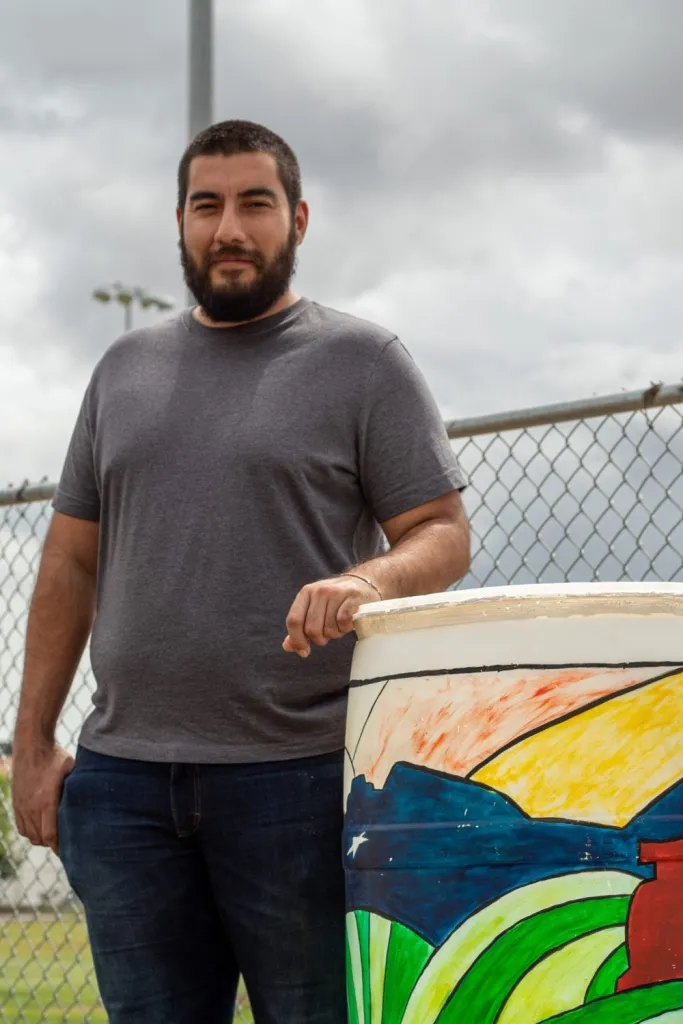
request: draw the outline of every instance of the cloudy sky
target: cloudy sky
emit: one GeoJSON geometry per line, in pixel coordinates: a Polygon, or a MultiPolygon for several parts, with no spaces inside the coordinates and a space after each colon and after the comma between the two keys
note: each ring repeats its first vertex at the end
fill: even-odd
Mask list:
{"type": "MultiPolygon", "coordinates": [[[[300,293],[380,321],[401,335],[430,381],[446,418],[470,415],[680,380],[683,371],[683,5],[678,0],[338,0],[216,0],[216,119],[234,116],[262,121],[285,136],[299,153],[313,218],[297,276],[300,293]]],[[[89,299],[93,287],[118,279],[185,301],[177,260],[174,214],[175,171],[186,137],[186,0],[0,0],[0,484],[57,475],[83,389],[95,361],[122,329],[121,309],[100,306],[89,299]]]]}

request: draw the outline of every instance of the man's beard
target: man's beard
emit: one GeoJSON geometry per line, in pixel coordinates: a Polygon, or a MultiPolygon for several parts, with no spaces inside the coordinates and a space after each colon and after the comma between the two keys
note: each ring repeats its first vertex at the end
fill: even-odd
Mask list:
{"type": "Polygon", "coordinates": [[[253,320],[264,315],[286,292],[295,273],[297,247],[296,228],[292,226],[288,239],[271,261],[267,263],[260,251],[250,252],[237,246],[224,246],[219,250],[206,255],[201,264],[197,264],[189,254],[182,235],[179,241],[180,255],[186,284],[203,310],[213,322],[238,323],[253,320]],[[211,277],[211,266],[220,259],[251,259],[256,273],[255,279],[248,283],[226,281],[215,285],[211,277]]]}

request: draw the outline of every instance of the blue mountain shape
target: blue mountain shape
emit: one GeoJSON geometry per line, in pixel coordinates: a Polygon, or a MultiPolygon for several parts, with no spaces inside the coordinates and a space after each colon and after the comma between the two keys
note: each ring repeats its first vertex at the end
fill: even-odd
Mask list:
{"type": "Polygon", "coordinates": [[[401,921],[437,945],[472,912],[521,885],[570,872],[614,869],[652,878],[653,867],[637,863],[640,840],[665,840],[683,837],[683,780],[648,807],[624,829],[571,822],[530,818],[507,796],[478,783],[402,763],[395,765],[383,789],[378,791],[362,777],[354,778],[348,802],[344,841],[350,906],[370,909],[401,921]],[[348,854],[352,838],[362,832],[367,840],[352,857],[348,854]]]}

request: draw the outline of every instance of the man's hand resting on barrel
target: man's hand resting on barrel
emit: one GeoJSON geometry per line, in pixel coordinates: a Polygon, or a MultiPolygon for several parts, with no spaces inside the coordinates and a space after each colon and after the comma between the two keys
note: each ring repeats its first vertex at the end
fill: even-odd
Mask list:
{"type": "Polygon", "coordinates": [[[467,572],[470,562],[469,528],[460,493],[454,490],[420,506],[380,523],[390,547],[389,551],[351,569],[347,573],[304,586],[295,598],[287,618],[287,636],[283,644],[284,650],[307,658],[311,650],[311,643],[320,646],[353,631],[353,617],[361,605],[379,600],[441,592],[467,572]]]}
{"type": "Polygon", "coordinates": [[[354,575],[341,575],[304,586],[299,592],[292,605],[286,620],[287,634],[282,646],[285,651],[295,653],[304,658],[310,654],[312,644],[324,647],[328,642],[351,632],[353,628],[353,617],[361,605],[380,600],[382,594],[372,583],[354,575]]]}

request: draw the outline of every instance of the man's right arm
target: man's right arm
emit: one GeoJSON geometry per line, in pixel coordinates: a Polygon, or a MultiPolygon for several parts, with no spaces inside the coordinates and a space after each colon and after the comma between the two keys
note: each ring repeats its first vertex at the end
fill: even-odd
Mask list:
{"type": "Polygon", "coordinates": [[[90,632],[94,618],[99,527],[97,523],[55,512],[48,531],[28,618],[23,679],[13,746],[12,767],[13,802],[18,830],[34,844],[48,846],[57,852],[57,812],[63,781],[73,765],[72,757],[56,744],[55,734],[57,723],[90,632]]]}

